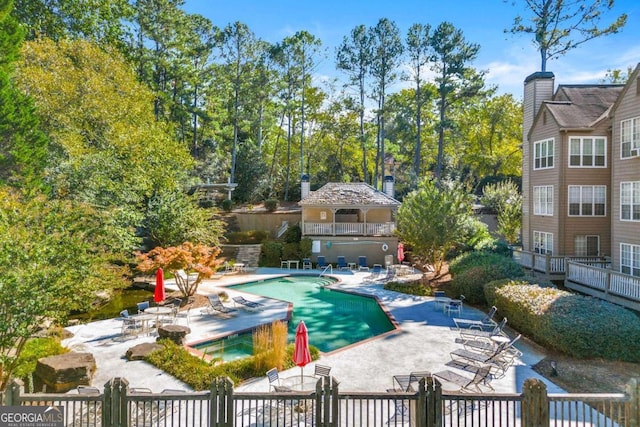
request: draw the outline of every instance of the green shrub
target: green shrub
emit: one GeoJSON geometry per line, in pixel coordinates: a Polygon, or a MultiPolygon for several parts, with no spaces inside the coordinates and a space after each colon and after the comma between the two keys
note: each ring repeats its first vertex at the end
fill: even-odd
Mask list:
{"type": "Polygon", "coordinates": [[[433,296],[433,291],[431,287],[423,283],[419,280],[408,282],[388,282],[383,285],[384,289],[398,292],[412,295],[423,296],[433,296]]]}
{"type": "Polygon", "coordinates": [[[259,244],[263,242],[268,239],[269,235],[268,231],[260,230],[252,230],[248,231],[233,232],[228,233],[226,237],[229,244],[259,244]]]}
{"type": "Polygon", "coordinates": [[[536,277],[525,276],[525,277],[517,279],[506,278],[492,281],[484,285],[484,296],[488,306],[496,305],[496,301],[495,294],[496,290],[505,286],[522,285],[537,285],[541,287],[550,287],[555,288],[554,284],[548,280],[535,278],[536,277]]]}
{"type": "Polygon", "coordinates": [[[233,208],[233,201],[230,199],[227,199],[223,200],[221,205],[222,209],[226,212],[231,212],[231,211],[233,208]]]}
{"type": "Polygon", "coordinates": [[[450,271],[452,275],[451,286],[451,290],[455,296],[461,294],[465,296],[466,301],[472,304],[483,304],[487,303],[484,291],[484,285],[495,280],[507,278],[516,278],[524,276],[524,272],[520,265],[510,258],[495,253],[480,251],[466,253],[455,259],[450,266],[450,271]]]}
{"type": "Polygon", "coordinates": [[[297,223],[296,225],[289,227],[285,233],[283,239],[285,243],[299,243],[301,239],[302,234],[300,226],[297,223]]]}
{"type": "Polygon", "coordinates": [[[261,249],[262,252],[261,265],[266,266],[279,266],[282,258],[282,251],[283,247],[282,243],[274,241],[267,241],[262,244],[261,249]]]}
{"type": "Polygon", "coordinates": [[[477,266],[483,266],[506,265],[508,269],[513,271],[514,275],[513,277],[520,277],[524,275],[522,268],[508,256],[504,256],[490,251],[486,251],[477,251],[467,252],[459,256],[452,260],[449,266],[449,272],[453,275],[458,274],[470,268],[477,266]]]}
{"type": "Polygon", "coordinates": [[[485,240],[483,241],[475,247],[475,251],[481,251],[493,253],[501,255],[507,257],[511,257],[512,253],[511,248],[507,242],[501,239],[493,239],[489,240],[485,240]]]}
{"type": "Polygon", "coordinates": [[[532,338],[540,344],[574,357],[583,358],[599,358],[632,362],[640,362],[640,320],[634,313],[619,306],[597,299],[571,293],[553,288],[530,285],[513,284],[496,288],[495,295],[496,305],[503,316],[507,317],[510,325],[520,332],[532,338]]]}
{"type": "MultiPolygon", "coordinates": [[[[147,355],[146,361],[187,384],[197,391],[209,390],[212,383],[218,377],[229,377],[236,385],[250,378],[263,376],[267,372],[257,372],[254,367],[253,356],[223,363],[213,364],[188,352],[185,348],[165,339],[159,342],[164,347],[147,355]]],[[[289,343],[286,350],[286,364],[284,370],[295,366],[292,360],[294,345],[289,343]]],[[[310,345],[310,353],[313,360],[317,360],[320,354],[316,347],[310,345]]]]}
{"type": "Polygon", "coordinates": [[[35,370],[38,359],[45,357],[53,356],[66,353],[70,350],[62,346],[58,337],[47,337],[45,338],[37,338],[29,339],[25,344],[23,349],[18,358],[16,369],[14,372],[15,377],[24,379],[32,374],[35,370]]]}
{"type": "Polygon", "coordinates": [[[265,209],[269,212],[273,212],[277,210],[278,204],[278,200],[276,199],[269,199],[264,202],[265,209]]]}
{"type": "Polygon", "coordinates": [[[283,245],[282,256],[283,259],[288,260],[297,259],[301,258],[300,255],[300,246],[298,242],[292,242],[290,243],[286,243],[283,245]]]}
{"type": "Polygon", "coordinates": [[[306,237],[301,239],[299,247],[299,253],[301,258],[308,258],[311,256],[312,252],[312,240],[306,237]]]}

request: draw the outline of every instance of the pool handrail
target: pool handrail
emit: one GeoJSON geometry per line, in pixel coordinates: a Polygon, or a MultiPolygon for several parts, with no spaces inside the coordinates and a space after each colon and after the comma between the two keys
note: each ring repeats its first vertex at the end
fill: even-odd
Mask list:
{"type": "Polygon", "coordinates": [[[324,269],[320,272],[319,277],[321,277],[326,274],[327,270],[330,270],[331,274],[333,273],[332,269],[332,265],[330,264],[328,264],[328,265],[324,267],[324,269]]]}

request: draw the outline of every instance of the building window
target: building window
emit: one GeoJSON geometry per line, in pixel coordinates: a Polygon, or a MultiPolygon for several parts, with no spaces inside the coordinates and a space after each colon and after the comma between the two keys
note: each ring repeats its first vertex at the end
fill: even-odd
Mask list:
{"type": "Polygon", "coordinates": [[[606,137],[586,137],[582,138],[578,137],[572,137],[570,140],[569,167],[606,167],[606,137]]]}
{"type": "Polygon", "coordinates": [[[322,220],[326,220],[327,216],[327,215],[326,211],[321,211],[320,214],[320,219],[322,220]]]}
{"type": "Polygon", "coordinates": [[[544,169],[553,168],[554,148],[554,139],[550,139],[546,140],[540,141],[534,143],[534,169],[544,169]]]}
{"type": "Polygon", "coordinates": [[[553,234],[545,232],[533,231],[534,243],[534,251],[535,253],[552,255],[553,251],[553,234]]]}
{"type": "Polygon", "coordinates": [[[620,121],[621,158],[627,158],[637,156],[638,152],[631,152],[635,149],[640,149],[640,117],[620,121]]]}
{"type": "Polygon", "coordinates": [[[533,190],[534,190],[534,215],[538,215],[553,216],[553,186],[535,186],[533,190]]]}
{"type": "Polygon", "coordinates": [[[580,235],[575,237],[574,244],[574,251],[576,256],[599,256],[599,235],[580,235]]]}
{"type": "Polygon", "coordinates": [[[625,274],[636,276],[640,276],[640,246],[636,245],[621,243],[620,246],[620,271],[625,274]]]}
{"type": "Polygon", "coordinates": [[[599,186],[568,186],[568,194],[569,216],[606,216],[606,186],[599,186]]]}
{"type": "Polygon", "coordinates": [[[620,220],[625,221],[640,221],[640,181],[636,181],[634,182],[621,182],[620,195],[620,220]]]}

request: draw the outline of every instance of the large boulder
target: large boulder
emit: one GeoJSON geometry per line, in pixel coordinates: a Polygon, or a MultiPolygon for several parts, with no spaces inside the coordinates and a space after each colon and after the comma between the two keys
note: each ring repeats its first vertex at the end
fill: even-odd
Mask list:
{"type": "Polygon", "coordinates": [[[180,325],[171,324],[169,325],[163,325],[158,328],[158,336],[157,340],[167,338],[179,345],[183,345],[185,341],[185,338],[191,331],[189,327],[180,325]]]}
{"type": "Polygon", "coordinates": [[[42,386],[46,392],[60,393],[69,391],[76,388],[80,385],[90,385],[94,373],[96,369],[96,361],[91,353],[82,353],[70,352],[64,354],[42,358],[37,361],[36,367],[34,375],[38,384],[42,386]]]}
{"type": "Polygon", "coordinates": [[[130,361],[137,360],[144,360],[148,354],[152,352],[157,350],[162,349],[162,346],[154,342],[148,343],[143,343],[136,345],[132,347],[127,350],[125,355],[126,359],[130,361]]]}

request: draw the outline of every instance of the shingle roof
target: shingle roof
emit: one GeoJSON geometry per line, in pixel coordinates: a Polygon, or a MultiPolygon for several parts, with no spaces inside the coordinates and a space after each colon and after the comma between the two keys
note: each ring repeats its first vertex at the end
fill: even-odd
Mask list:
{"type": "Polygon", "coordinates": [[[328,183],[316,191],[310,192],[310,194],[298,203],[302,206],[330,206],[343,207],[366,206],[386,206],[391,207],[400,205],[400,202],[384,193],[365,183],[328,183]]]}
{"type": "Polygon", "coordinates": [[[598,121],[605,117],[611,107],[616,101],[625,86],[621,85],[564,85],[559,87],[553,100],[545,103],[546,107],[554,117],[558,124],[562,128],[587,128],[592,126],[598,121]]]}

